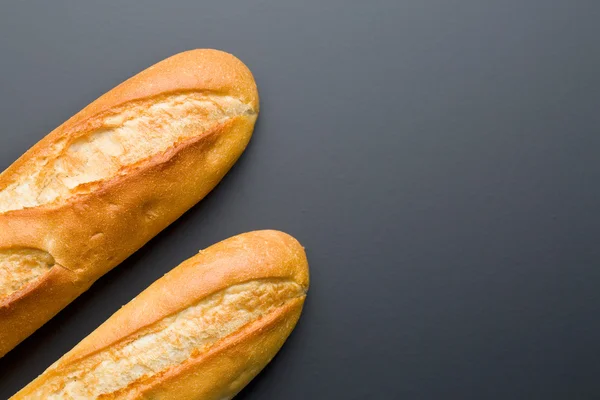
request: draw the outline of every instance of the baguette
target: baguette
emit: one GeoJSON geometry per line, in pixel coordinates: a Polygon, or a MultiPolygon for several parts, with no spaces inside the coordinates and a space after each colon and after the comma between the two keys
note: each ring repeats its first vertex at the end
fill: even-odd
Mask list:
{"type": "Polygon", "coordinates": [[[210,192],[240,156],[250,139],[259,108],[257,89],[251,73],[243,63],[233,56],[217,50],[193,50],[170,57],[131,78],[99,98],[45,137],[0,175],[0,358],[61,310],[101,276],[124,260],[210,192]]]}
{"type": "Polygon", "coordinates": [[[112,316],[36,379],[14,396],[12,400],[33,399],[175,399],[218,400],[231,399],[273,358],[295,326],[300,315],[309,285],[308,263],[302,246],[291,236],[278,231],[256,231],[236,236],[216,244],[187,260],[158,280],[112,316]]]}

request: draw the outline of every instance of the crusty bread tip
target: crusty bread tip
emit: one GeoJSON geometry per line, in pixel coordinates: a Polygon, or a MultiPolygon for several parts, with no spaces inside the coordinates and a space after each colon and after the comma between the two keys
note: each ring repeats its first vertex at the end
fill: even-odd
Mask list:
{"type": "Polygon", "coordinates": [[[245,65],[232,55],[216,50],[192,50],[171,57],[141,72],[99,98],[41,140],[0,175],[0,357],[5,354],[56,314],[101,276],[125,259],[210,192],[240,156],[250,139],[259,108],[257,89],[251,73],[245,65]]]}
{"type": "Polygon", "coordinates": [[[256,231],[239,235],[212,246],[184,262],[157,281],[121,309],[25,388],[14,396],[12,400],[33,399],[118,399],[218,400],[231,399],[272,359],[295,326],[299,318],[309,285],[308,263],[303,247],[292,236],[276,231],[256,231]]]}

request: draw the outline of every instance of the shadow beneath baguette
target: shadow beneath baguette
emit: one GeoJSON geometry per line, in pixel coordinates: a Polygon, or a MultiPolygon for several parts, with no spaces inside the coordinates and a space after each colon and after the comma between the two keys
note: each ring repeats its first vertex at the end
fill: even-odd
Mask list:
{"type": "MultiPolygon", "coordinates": [[[[200,250],[226,238],[216,236],[211,228],[218,225],[216,220],[211,220],[211,224],[204,224],[209,214],[228,215],[220,209],[228,206],[228,195],[235,191],[239,181],[244,179],[245,164],[251,163],[253,144],[260,130],[260,118],[258,118],[253,138],[240,158],[222,180],[206,197],[128,258],[93,284],[89,290],[85,292],[53,318],[0,360],[0,399],[7,399],[35,378],[107,319],[121,307],[174,267],[200,250]]],[[[233,198],[229,203],[236,202],[233,198]]]]}

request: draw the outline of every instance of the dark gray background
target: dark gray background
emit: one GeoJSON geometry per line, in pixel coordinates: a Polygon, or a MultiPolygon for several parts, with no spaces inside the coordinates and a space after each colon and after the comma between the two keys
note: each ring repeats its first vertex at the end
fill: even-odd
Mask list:
{"type": "Polygon", "coordinates": [[[600,397],[600,219],[598,208],[600,201],[600,5],[599,1],[501,0],[279,1],[151,1],[96,2],[64,1],[3,2],[0,8],[0,169],[4,169],[35,142],[102,93],[151,64],[182,50],[203,47],[221,48],[238,56],[252,69],[258,83],[263,107],[253,140],[242,158],[213,193],[0,361],[0,398],[6,398],[30,381],[118,309],[172,267],[204,247],[235,234],[260,228],[276,228],[293,234],[306,246],[311,264],[312,286],[301,323],[274,361],[237,399],[583,399],[600,397]]]}

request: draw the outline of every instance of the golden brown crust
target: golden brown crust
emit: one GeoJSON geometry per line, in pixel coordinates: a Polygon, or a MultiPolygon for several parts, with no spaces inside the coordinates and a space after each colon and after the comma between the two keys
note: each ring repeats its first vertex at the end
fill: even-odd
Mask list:
{"type": "MultiPolygon", "coordinates": [[[[0,213],[0,249],[23,248],[39,249],[50,253],[60,267],[53,268],[52,273],[0,302],[0,357],[5,354],[49,319],[90,286],[94,281],[125,259],[211,191],[243,152],[251,136],[256,115],[238,115],[217,124],[209,131],[180,143],[166,151],[158,154],[128,172],[101,183],[88,194],[71,196],[62,204],[51,204],[0,213]]],[[[83,130],[99,114],[129,102],[174,92],[201,91],[237,96],[258,111],[258,97],[251,73],[241,62],[231,55],[214,50],[195,50],[176,55],[142,72],[101,97],[43,139],[26,153],[0,176],[0,189],[14,180],[28,160],[46,154],[53,143],[83,130]]]]}
{"type": "MultiPolygon", "coordinates": [[[[199,400],[216,400],[229,399],[236,395],[269,363],[282,346],[296,325],[302,310],[304,299],[295,299],[266,317],[247,326],[242,330],[222,341],[209,352],[198,357],[160,377],[145,384],[133,387],[123,393],[133,399],[199,400]]],[[[119,399],[119,395],[105,397],[107,399],[119,399]]]]}
{"type": "MultiPolygon", "coordinates": [[[[23,390],[15,395],[14,399],[25,399],[50,380],[68,373],[70,367],[88,357],[117,345],[141,330],[189,307],[212,294],[240,283],[264,279],[281,279],[295,282],[306,291],[309,285],[308,266],[305,253],[301,245],[289,235],[276,231],[255,231],[236,236],[214,245],[185,261],[153,284],[110,318],[23,390]]],[[[218,400],[235,395],[271,360],[293,329],[300,315],[305,295],[291,299],[276,309],[221,340],[207,351],[199,352],[183,363],[154,376],[135,382],[115,393],[107,394],[101,398],[120,398],[213,399],[218,400]]]]}

